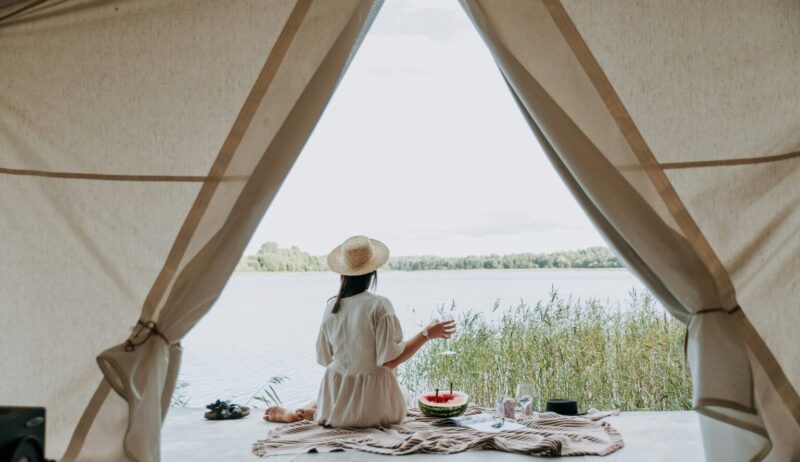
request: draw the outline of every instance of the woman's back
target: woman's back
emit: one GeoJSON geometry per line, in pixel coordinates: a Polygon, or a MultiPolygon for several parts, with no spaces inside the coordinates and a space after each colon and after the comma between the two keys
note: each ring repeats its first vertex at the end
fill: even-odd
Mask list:
{"type": "Polygon", "coordinates": [[[320,389],[316,419],[321,424],[339,427],[363,427],[384,426],[400,422],[405,415],[405,401],[396,379],[395,371],[382,365],[403,353],[404,345],[400,324],[388,299],[366,291],[359,294],[341,299],[338,312],[332,313],[334,302],[329,302],[326,308],[317,342],[317,359],[326,369],[320,389]]]}
{"type": "Polygon", "coordinates": [[[386,298],[366,292],[342,299],[339,313],[331,313],[332,301],[326,309],[321,328],[332,348],[333,362],[337,370],[344,374],[361,374],[373,372],[384,363],[402,352],[402,333],[397,322],[386,316],[395,316],[391,304],[386,298]],[[378,350],[381,350],[384,361],[378,362],[378,350]],[[386,359],[387,353],[393,357],[386,359]]]}

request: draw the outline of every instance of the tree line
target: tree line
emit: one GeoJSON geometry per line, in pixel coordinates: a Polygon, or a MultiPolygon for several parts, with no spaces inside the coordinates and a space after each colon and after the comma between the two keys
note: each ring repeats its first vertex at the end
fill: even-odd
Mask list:
{"type": "MultiPolygon", "coordinates": [[[[502,255],[491,255],[456,257],[416,256],[391,257],[386,267],[391,270],[410,271],[433,270],[502,269],[569,268],[621,268],[622,264],[608,248],[599,246],[576,250],[541,253],[522,253],[502,255]]],[[[265,242],[255,255],[244,256],[237,267],[237,271],[266,272],[300,272],[327,271],[326,256],[313,256],[295,246],[284,248],[273,242],[265,242]]]]}

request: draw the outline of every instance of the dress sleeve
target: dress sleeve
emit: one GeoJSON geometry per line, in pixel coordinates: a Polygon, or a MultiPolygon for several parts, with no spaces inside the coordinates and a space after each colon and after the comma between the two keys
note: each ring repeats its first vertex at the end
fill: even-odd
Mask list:
{"type": "Polygon", "coordinates": [[[322,366],[326,367],[332,362],[333,358],[333,354],[332,347],[323,328],[321,326],[316,343],[317,361],[322,366]]]}
{"type": "Polygon", "coordinates": [[[378,319],[375,330],[376,346],[376,362],[378,366],[382,366],[386,363],[398,357],[405,349],[405,343],[403,340],[403,332],[398,318],[394,313],[393,309],[389,306],[386,313],[382,314],[378,319]]]}

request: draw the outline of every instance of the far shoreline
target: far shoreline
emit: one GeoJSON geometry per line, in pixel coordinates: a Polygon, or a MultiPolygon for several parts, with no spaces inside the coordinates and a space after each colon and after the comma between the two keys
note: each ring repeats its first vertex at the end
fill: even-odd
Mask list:
{"type": "MultiPolygon", "coordinates": [[[[575,271],[585,272],[598,271],[630,271],[624,267],[585,268],[569,267],[567,268],[492,268],[458,269],[436,269],[414,270],[394,270],[386,269],[379,270],[379,273],[427,273],[450,272],[545,272],[543,271],[552,272],[575,271]]],[[[251,271],[235,270],[233,274],[271,275],[280,274],[292,275],[303,274],[329,274],[333,275],[337,274],[329,270],[319,271],[251,271]]]]}

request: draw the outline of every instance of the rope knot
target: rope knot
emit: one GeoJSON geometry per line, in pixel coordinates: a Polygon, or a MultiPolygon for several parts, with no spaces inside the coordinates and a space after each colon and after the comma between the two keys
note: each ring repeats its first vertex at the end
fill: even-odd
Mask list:
{"type": "Polygon", "coordinates": [[[155,321],[145,321],[141,320],[138,320],[136,329],[132,337],[127,340],[123,351],[130,352],[135,351],[136,347],[140,346],[149,340],[154,335],[158,336],[168,344],[166,345],[170,345],[169,340],[159,331],[155,321]],[[144,328],[148,330],[146,336],[138,342],[135,342],[131,339],[138,337],[144,328]]]}

